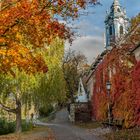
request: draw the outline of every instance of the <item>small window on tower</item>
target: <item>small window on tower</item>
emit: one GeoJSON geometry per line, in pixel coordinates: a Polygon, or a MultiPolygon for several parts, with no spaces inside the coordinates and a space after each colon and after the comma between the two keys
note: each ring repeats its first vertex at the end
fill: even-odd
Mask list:
{"type": "Polygon", "coordinates": [[[117,10],[119,12],[121,12],[119,7],[117,10]]]}
{"type": "Polygon", "coordinates": [[[120,26],[120,33],[122,36],[123,32],[123,26],[120,26]]]}
{"type": "Polygon", "coordinates": [[[82,91],[82,85],[80,83],[80,94],[82,91]]]}
{"type": "Polygon", "coordinates": [[[110,26],[109,30],[109,34],[112,35],[112,26],[110,26]]]}

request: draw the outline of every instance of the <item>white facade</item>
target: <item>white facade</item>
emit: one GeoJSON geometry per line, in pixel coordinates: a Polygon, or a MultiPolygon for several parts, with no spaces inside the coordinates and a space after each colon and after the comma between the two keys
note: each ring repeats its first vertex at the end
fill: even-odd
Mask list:
{"type": "Polygon", "coordinates": [[[78,93],[76,97],[76,102],[88,102],[87,94],[84,88],[83,83],[81,78],[80,78],[78,90],[78,93]]]}

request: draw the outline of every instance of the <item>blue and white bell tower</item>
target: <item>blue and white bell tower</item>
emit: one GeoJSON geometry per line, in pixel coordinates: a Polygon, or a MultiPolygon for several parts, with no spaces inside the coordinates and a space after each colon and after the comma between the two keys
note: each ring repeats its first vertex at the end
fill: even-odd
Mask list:
{"type": "Polygon", "coordinates": [[[110,9],[110,12],[107,12],[106,18],[105,21],[106,37],[106,46],[105,44],[106,49],[108,49],[112,48],[113,44],[116,44],[114,43],[118,41],[117,40],[125,34],[127,33],[128,23],[129,20],[126,15],[126,10],[123,8],[121,6],[118,0],[114,0],[112,5],[110,9]]]}

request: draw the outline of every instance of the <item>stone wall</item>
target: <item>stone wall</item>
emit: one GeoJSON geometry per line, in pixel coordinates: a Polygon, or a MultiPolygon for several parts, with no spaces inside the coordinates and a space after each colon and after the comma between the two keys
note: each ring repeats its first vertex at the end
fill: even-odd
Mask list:
{"type": "Polygon", "coordinates": [[[69,118],[71,122],[75,122],[75,104],[70,104],[70,117],[69,118]]]}
{"type": "Polygon", "coordinates": [[[79,121],[86,122],[91,120],[91,109],[89,105],[89,103],[73,103],[75,104],[70,104],[70,113],[69,118],[71,122],[75,122],[79,121]]]}

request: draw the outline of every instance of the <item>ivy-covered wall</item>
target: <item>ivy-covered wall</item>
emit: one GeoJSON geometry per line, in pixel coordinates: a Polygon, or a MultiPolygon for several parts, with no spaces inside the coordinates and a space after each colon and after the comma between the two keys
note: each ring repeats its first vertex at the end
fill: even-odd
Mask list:
{"type": "Polygon", "coordinates": [[[136,62],[135,58],[131,53],[131,55],[127,52],[132,48],[136,46],[128,45],[124,45],[124,44],[120,47],[116,47],[111,50],[111,52],[107,53],[104,57],[102,61],[98,64],[94,73],[95,78],[96,82],[93,86],[94,92],[93,90],[92,105],[93,106],[92,113],[92,117],[96,119],[97,120],[107,120],[108,116],[108,108],[107,106],[109,101],[108,98],[106,87],[106,83],[108,80],[112,83],[110,94],[110,106],[112,114],[111,114],[113,119],[120,119],[124,120],[124,127],[128,128],[132,127],[136,125],[140,125],[140,62],[136,62]]]}

